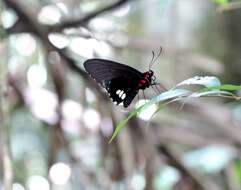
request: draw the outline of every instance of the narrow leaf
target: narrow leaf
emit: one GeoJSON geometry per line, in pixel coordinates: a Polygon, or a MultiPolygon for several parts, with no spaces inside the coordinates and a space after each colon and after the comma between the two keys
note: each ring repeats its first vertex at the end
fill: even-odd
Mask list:
{"type": "Polygon", "coordinates": [[[207,87],[211,87],[220,86],[221,84],[220,80],[216,77],[212,76],[203,76],[205,77],[199,76],[195,76],[195,77],[185,80],[175,86],[177,87],[185,85],[201,85],[207,87]]]}
{"type": "Polygon", "coordinates": [[[217,86],[211,87],[204,89],[205,90],[213,90],[211,89],[217,90],[221,90],[232,91],[241,90],[241,86],[239,85],[224,84],[224,85],[217,86]]]}
{"type": "Polygon", "coordinates": [[[126,118],[120,122],[118,124],[115,129],[114,133],[112,134],[111,139],[107,142],[110,143],[111,143],[119,133],[121,130],[131,118],[135,116],[141,109],[144,105],[136,109],[129,114],[127,118],[126,118]]]}
{"type": "Polygon", "coordinates": [[[213,0],[213,2],[220,5],[224,5],[228,3],[228,0],[213,0]]]}
{"type": "Polygon", "coordinates": [[[149,106],[158,102],[164,101],[170,99],[176,98],[182,96],[186,95],[190,92],[188,90],[180,89],[174,89],[176,90],[171,90],[164,92],[157,96],[152,99],[145,104],[137,108],[130,113],[127,118],[123,120],[119,123],[118,124],[110,140],[109,139],[109,143],[111,143],[119,133],[121,130],[127,123],[131,118],[137,115],[137,113],[138,113],[148,108],[149,106]]]}
{"type": "Polygon", "coordinates": [[[216,90],[212,90],[212,91],[201,92],[197,92],[193,93],[189,96],[187,97],[200,97],[204,96],[217,95],[221,95],[221,94],[225,95],[232,96],[234,97],[235,95],[233,93],[225,91],[216,90]]]}

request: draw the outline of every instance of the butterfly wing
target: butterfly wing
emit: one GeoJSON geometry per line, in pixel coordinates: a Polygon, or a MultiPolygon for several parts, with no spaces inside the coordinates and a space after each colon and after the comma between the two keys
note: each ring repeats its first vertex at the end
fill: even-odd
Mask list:
{"type": "Polygon", "coordinates": [[[84,62],[84,67],[85,69],[91,76],[93,78],[99,83],[101,83],[106,80],[106,81],[115,78],[122,76],[127,76],[125,77],[131,76],[139,78],[141,78],[143,74],[137,70],[129,66],[123,64],[108,60],[102,59],[90,59],[84,62]]]}
{"type": "Polygon", "coordinates": [[[124,107],[128,107],[138,92],[138,90],[136,90],[136,86],[138,85],[138,81],[139,80],[131,78],[133,79],[121,76],[120,77],[114,78],[113,79],[108,81],[108,84],[106,84],[106,89],[113,101],[118,105],[122,103],[124,107]]]}
{"type": "Polygon", "coordinates": [[[124,107],[128,107],[138,92],[137,88],[139,80],[143,77],[143,74],[137,70],[133,68],[123,64],[112,61],[101,59],[90,59],[85,62],[84,61],[84,66],[85,70],[89,73],[91,77],[97,81],[100,85],[106,89],[110,96],[116,104],[121,104],[122,102],[124,107]]]}

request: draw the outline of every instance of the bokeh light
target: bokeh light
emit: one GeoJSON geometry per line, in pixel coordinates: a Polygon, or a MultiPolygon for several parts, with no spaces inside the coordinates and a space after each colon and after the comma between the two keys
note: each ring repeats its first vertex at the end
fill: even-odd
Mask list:
{"type": "Polygon", "coordinates": [[[89,136],[88,139],[80,140],[75,140],[75,141],[71,143],[71,150],[76,157],[77,158],[82,162],[84,166],[88,167],[88,171],[89,170],[96,172],[97,167],[99,166],[100,160],[101,159],[100,156],[101,154],[99,145],[99,141],[93,136],[89,136]]]}
{"type": "Polygon", "coordinates": [[[145,188],[146,184],[146,182],[144,176],[139,174],[137,174],[133,176],[131,180],[131,186],[133,189],[134,190],[143,190],[145,188]]]}
{"type": "Polygon", "coordinates": [[[224,146],[208,146],[203,148],[192,151],[189,152],[185,154],[184,159],[185,164],[189,166],[190,167],[196,168],[203,171],[212,173],[217,172],[221,170],[235,157],[237,153],[235,151],[232,147],[224,146]]]}
{"type": "Polygon", "coordinates": [[[90,109],[85,110],[83,116],[83,120],[85,124],[85,126],[89,129],[93,131],[97,131],[99,129],[100,121],[101,121],[100,114],[94,109],[88,108],[90,109]]]}
{"type": "Polygon", "coordinates": [[[49,190],[50,188],[50,186],[48,180],[42,176],[39,176],[38,175],[34,176],[29,177],[28,181],[27,179],[27,184],[28,190],[49,190]]]}
{"type": "Polygon", "coordinates": [[[42,23],[45,24],[49,24],[49,25],[58,23],[59,22],[61,18],[61,14],[59,8],[54,5],[48,5],[44,7],[43,7],[40,12],[38,16],[38,20],[42,23]]]}
{"type": "Polygon", "coordinates": [[[115,24],[112,20],[108,19],[110,20],[108,20],[104,18],[95,18],[95,19],[91,21],[89,25],[91,25],[89,26],[95,30],[106,31],[112,30],[114,28],[115,24]]]}
{"type": "Polygon", "coordinates": [[[113,34],[111,34],[108,36],[108,40],[114,44],[115,46],[120,47],[124,47],[128,45],[129,41],[128,37],[125,37],[127,36],[123,33],[121,32],[117,32],[113,34]]]}
{"type": "Polygon", "coordinates": [[[9,60],[8,67],[10,73],[14,75],[13,76],[21,71],[22,68],[23,70],[23,65],[25,64],[24,59],[23,60],[21,56],[13,56],[15,57],[11,57],[9,60]]]}
{"type": "Polygon", "coordinates": [[[77,54],[88,58],[92,58],[94,55],[93,49],[96,43],[96,40],[93,39],[89,40],[91,39],[87,39],[79,37],[77,38],[75,38],[70,42],[69,47],[73,52],[77,54]]]}
{"type": "Polygon", "coordinates": [[[62,104],[62,116],[63,114],[62,122],[62,126],[65,131],[74,135],[78,135],[80,131],[80,126],[83,113],[83,109],[81,105],[79,103],[72,100],[65,100],[62,104]]]}
{"type": "Polygon", "coordinates": [[[83,113],[83,109],[81,105],[78,102],[68,99],[66,100],[62,103],[62,113],[64,117],[69,119],[72,120],[77,120],[81,119],[83,113]]]}
{"type": "Polygon", "coordinates": [[[36,41],[35,39],[32,35],[28,34],[21,34],[17,36],[16,37],[14,40],[15,47],[17,51],[20,55],[26,56],[30,56],[31,55],[35,52],[37,44],[36,45],[36,41]]]}
{"type": "Polygon", "coordinates": [[[115,11],[114,11],[113,15],[117,16],[118,17],[124,17],[125,16],[130,12],[131,8],[130,4],[129,4],[122,6],[122,7],[115,11]]]}
{"type": "Polygon", "coordinates": [[[43,65],[39,64],[34,64],[30,66],[27,72],[27,79],[30,87],[41,87],[45,85],[47,81],[47,73],[46,69],[43,65]]]}
{"type": "Polygon", "coordinates": [[[13,190],[25,190],[24,186],[18,183],[14,183],[12,189],[13,190]]]}
{"type": "Polygon", "coordinates": [[[9,9],[7,10],[3,10],[1,14],[1,18],[2,24],[4,28],[9,28],[16,22],[17,18],[17,17],[14,11],[13,11],[9,9]]]}
{"type": "Polygon", "coordinates": [[[156,177],[154,181],[155,190],[156,189],[161,189],[166,190],[173,189],[173,186],[180,180],[181,176],[179,172],[176,168],[169,166],[163,166],[161,169],[161,171],[159,173],[156,177]]]}
{"type": "Polygon", "coordinates": [[[66,16],[69,12],[67,7],[63,2],[60,2],[56,3],[56,6],[60,9],[61,13],[65,14],[66,16]]]}
{"type": "Polygon", "coordinates": [[[81,12],[86,13],[92,12],[93,11],[97,8],[100,3],[100,1],[85,1],[83,2],[84,4],[85,5],[80,7],[81,11],[81,12]]]}
{"type": "Polygon", "coordinates": [[[52,182],[57,185],[63,185],[67,183],[71,175],[71,169],[67,164],[63,163],[59,162],[61,163],[56,163],[51,167],[49,172],[49,176],[52,182]]]}
{"type": "Polygon", "coordinates": [[[94,55],[95,54],[93,53],[102,55],[102,57],[108,57],[111,55],[112,51],[109,45],[105,42],[96,40],[97,39],[89,39],[78,37],[72,39],[69,45],[69,47],[73,52],[77,54],[88,58],[92,58],[94,55]]]}
{"type": "Polygon", "coordinates": [[[52,33],[51,35],[50,33],[48,37],[51,43],[58,48],[61,49],[66,48],[64,47],[68,46],[69,42],[69,40],[65,35],[56,33],[52,33]]]}
{"type": "Polygon", "coordinates": [[[103,118],[102,119],[100,125],[100,129],[103,135],[107,137],[108,137],[112,134],[113,130],[113,122],[111,118],[105,117],[103,118]]]}
{"type": "Polygon", "coordinates": [[[56,123],[56,122],[58,118],[56,111],[57,105],[57,99],[56,95],[48,90],[41,88],[29,88],[25,90],[25,97],[27,105],[29,105],[30,108],[33,113],[36,117],[49,123],[52,124],[56,123]]]}
{"type": "Polygon", "coordinates": [[[94,93],[88,88],[86,88],[85,93],[86,98],[87,102],[90,102],[91,103],[95,101],[96,99],[96,97],[94,93]]]}
{"type": "MultiPolygon", "coordinates": [[[[153,115],[157,109],[157,105],[155,104],[153,104],[149,106],[145,109],[138,113],[138,117],[143,120],[149,120],[153,115]]],[[[146,100],[142,99],[143,100],[139,100],[136,104],[136,107],[139,107],[143,105],[149,101],[150,100],[146,100]]]]}
{"type": "Polygon", "coordinates": [[[97,42],[94,47],[94,50],[96,54],[101,55],[104,59],[106,56],[106,58],[110,57],[110,56],[112,52],[110,45],[105,42],[101,41],[97,41],[97,42]]]}

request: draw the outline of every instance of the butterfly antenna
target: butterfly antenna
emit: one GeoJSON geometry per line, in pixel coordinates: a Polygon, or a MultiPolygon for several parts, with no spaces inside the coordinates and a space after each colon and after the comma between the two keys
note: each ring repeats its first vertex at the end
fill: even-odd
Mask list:
{"type": "Polygon", "coordinates": [[[153,50],[152,53],[152,58],[149,64],[149,71],[151,67],[153,64],[153,60],[154,62],[155,54],[153,50]]]}
{"type": "Polygon", "coordinates": [[[163,49],[160,45],[160,48],[158,54],[155,59],[154,62],[159,58],[162,52],[163,49]]]}
{"type": "MultiPolygon", "coordinates": [[[[149,71],[152,66],[160,56],[162,52],[163,48],[162,49],[161,45],[157,56],[154,58],[154,56],[153,57],[153,58],[149,65],[149,71]]],[[[154,53],[152,50],[153,55],[154,55],[154,53]]]]}

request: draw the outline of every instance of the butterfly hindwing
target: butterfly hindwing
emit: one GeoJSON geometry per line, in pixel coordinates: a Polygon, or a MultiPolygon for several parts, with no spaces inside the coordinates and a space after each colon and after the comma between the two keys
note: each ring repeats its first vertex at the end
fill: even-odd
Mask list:
{"type": "Polygon", "coordinates": [[[105,84],[105,87],[109,95],[112,99],[117,105],[122,104],[123,104],[124,107],[128,107],[136,95],[138,91],[137,92],[136,87],[138,84],[138,79],[132,79],[128,77],[117,77],[107,82],[107,84],[105,84]]]}

